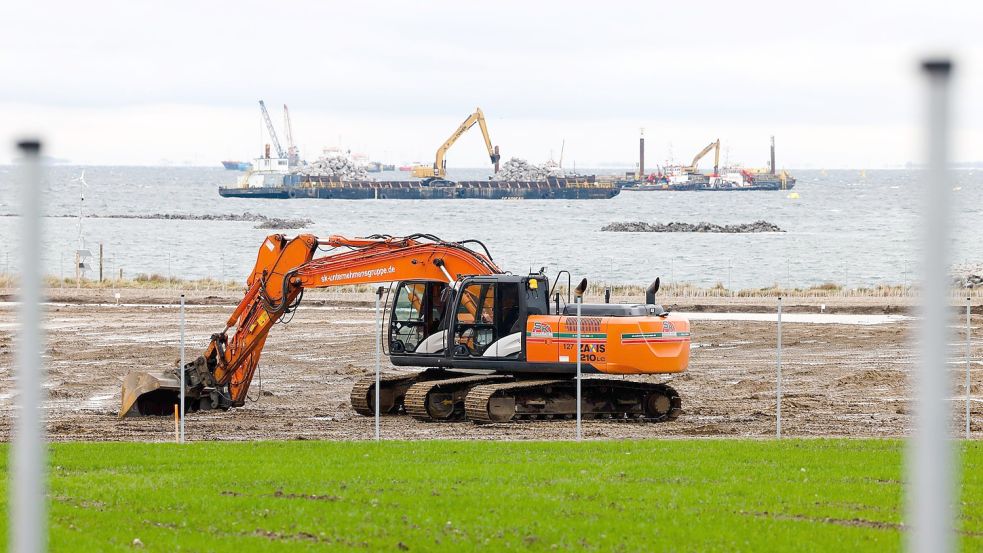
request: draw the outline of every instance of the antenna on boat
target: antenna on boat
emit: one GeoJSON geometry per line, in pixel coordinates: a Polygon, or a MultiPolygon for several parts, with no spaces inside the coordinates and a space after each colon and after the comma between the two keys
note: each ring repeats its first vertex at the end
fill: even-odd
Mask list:
{"type": "Polygon", "coordinates": [[[77,228],[78,249],[84,249],[84,240],[82,232],[84,215],[84,200],[85,190],[88,186],[85,177],[85,170],[83,169],[79,177],[71,180],[79,183],[79,202],[77,228]]]}
{"type": "Polygon", "coordinates": [[[90,269],[86,261],[92,255],[85,247],[83,232],[84,208],[85,191],[88,187],[85,177],[85,170],[83,169],[80,176],[72,180],[79,183],[79,203],[77,229],[77,248],[75,252],[76,277],[77,287],[80,287],[81,279],[85,277],[85,271],[90,269]]]}

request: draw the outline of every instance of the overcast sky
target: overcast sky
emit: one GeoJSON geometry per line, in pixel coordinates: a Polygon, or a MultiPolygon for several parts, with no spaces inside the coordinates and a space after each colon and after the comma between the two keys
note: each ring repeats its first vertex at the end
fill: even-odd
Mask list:
{"type": "MultiPolygon", "coordinates": [[[[670,157],[685,161],[719,136],[731,161],[762,166],[770,134],[777,135],[780,165],[791,168],[884,167],[920,159],[919,129],[922,93],[916,62],[927,53],[952,53],[958,63],[955,159],[983,160],[983,14],[979,0],[919,2],[879,1],[767,2],[706,0],[699,2],[278,2],[136,2],[123,2],[20,2],[0,19],[0,139],[9,144],[17,137],[38,133],[49,143],[49,155],[84,164],[218,163],[222,159],[248,159],[259,154],[263,140],[257,99],[265,99],[282,134],[282,104],[289,104],[296,140],[309,160],[325,146],[342,146],[389,162],[430,161],[436,148],[477,105],[485,111],[493,141],[504,153],[541,163],[564,148],[564,166],[635,161],[639,129],[645,129],[649,165],[670,157]]],[[[479,134],[475,128],[447,154],[450,167],[482,167],[489,163],[479,134]]],[[[0,149],[0,163],[12,159],[10,147],[0,149]]]]}

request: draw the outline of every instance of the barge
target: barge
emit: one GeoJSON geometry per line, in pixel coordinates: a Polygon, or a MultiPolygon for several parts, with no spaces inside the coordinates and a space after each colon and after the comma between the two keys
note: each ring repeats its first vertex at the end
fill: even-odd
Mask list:
{"type": "Polygon", "coordinates": [[[284,199],[315,198],[322,199],[475,199],[519,200],[532,199],[608,199],[618,195],[622,189],[612,183],[598,182],[594,176],[558,178],[550,177],[543,181],[501,181],[489,180],[467,181],[401,181],[343,180],[333,177],[282,175],[282,179],[240,179],[239,186],[218,188],[221,197],[284,199]]]}

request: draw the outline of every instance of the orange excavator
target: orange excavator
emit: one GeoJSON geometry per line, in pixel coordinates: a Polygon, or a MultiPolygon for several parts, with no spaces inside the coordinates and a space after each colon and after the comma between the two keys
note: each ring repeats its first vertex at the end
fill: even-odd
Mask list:
{"type": "MultiPolygon", "coordinates": [[[[576,363],[579,355],[583,371],[581,408],[584,417],[661,421],[674,420],[681,412],[681,397],[668,385],[643,379],[616,379],[593,375],[637,375],[678,373],[687,369],[690,341],[690,323],[655,303],[658,279],[647,289],[644,304],[582,304],[579,352],[576,307],[567,301],[565,305],[542,271],[521,276],[502,272],[484,245],[476,240],[449,242],[424,233],[405,237],[378,235],[362,238],[299,236],[291,238],[279,234],[268,236],[261,246],[244,297],[201,356],[184,366],[159,373],[133,371],[124,378],[120,415],[169,415],[180,398],[180,371],[185,371],[185,410],[242,407],[271,327],[297,309],[307,288],[396,282],[386,327],[388,356],[393,365],[425,369],[384,374],[379,389],[380,412],[388,414],[404,413],[426,421],[470,420],[477,423],[573,417],[576,411],[576,363]],[[329,250],[328,256],[314,257],[322,247],[329,250]]],[[[354,410],[363,415],[374,414],[375,378],[373,374],[356,381],[350,396],[354,410]]],[[[586,278],[576,289],[579,298],[586,287],[586,278]]]]}

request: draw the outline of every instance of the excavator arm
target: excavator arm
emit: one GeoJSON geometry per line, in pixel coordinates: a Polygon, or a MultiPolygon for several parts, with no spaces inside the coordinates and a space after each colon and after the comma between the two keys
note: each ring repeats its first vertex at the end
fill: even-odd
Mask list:
{"type": "MultiPolygon", "coordinates": [[[[331,236],[325,240],[306,234],[291,238],[278,234],[267,237],[260,248],[254,268],[246,281],[247,289],[242,300],[227,320],[223,331],[213,335],[203,355],[185,366],[186,397],[191,401],[211,400],[212,406],[230,407],[243,405],[267,338],[273,325],[298,307],[305,289],[411,280],[445,281],[452,284],[465,275],[498,274],[502,272],[487,253],[480,253],[465,245],[474,241],[446,242],[429,235],[402,237],[379,236],[351,239],[340,236],[331,236]],[[328,247],[334,253],[315,259],[319,247],[328,247]]],[[[180,389],[180,368],[157,374],[135,371],[127,375],[123,385],[120,418],[135,410],[142,414],[168,414],[177,400],[180,389]]]]}
{"type": "Polygon", "coordinates": [[[499,167],[500,155],[497,147],[492,145],[485,118],[481,109],[477,107],[475,112],[470,115],[437,150],[434,165],[430,167],[422,166],[414,168],[414,177],[429,177],[444,178],[446,174],[446,164],[445,157],[447,152],[462,135],[477,123],[480,128],[490,158],[497,174],[499,167]]]}
{"type": "Polygon", "coordinates": [[[694,157],[688,170],[696,172],[699,161],[708,153],[712,150],[715,150],[714,176],[718,173],[719,167],[720,141],[718,138],[717,140],[709,144],[694,157]]]}

